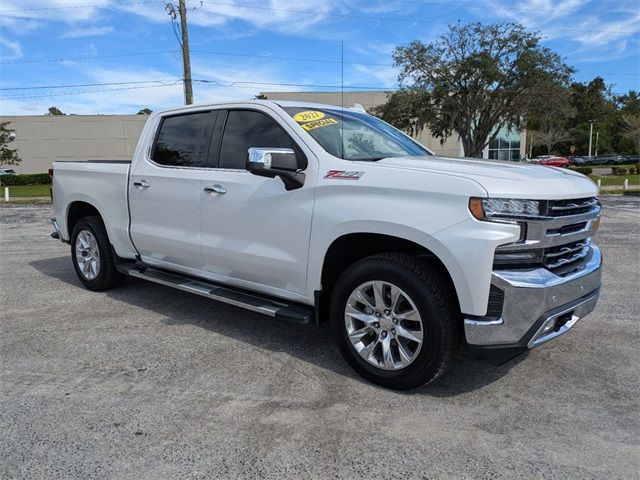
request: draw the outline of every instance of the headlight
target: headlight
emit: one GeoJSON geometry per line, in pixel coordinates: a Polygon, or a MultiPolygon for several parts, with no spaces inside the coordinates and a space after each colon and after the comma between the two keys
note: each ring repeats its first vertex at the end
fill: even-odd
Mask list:
{"type": "Polygon", "coordinates": [[[476,219],[481,220],[489,221],[495,218],[524,217],[535,217],[540,216],[540,202],[535,200],[508,199],[490,198],[471,198],[469,201],[469,210],[476,219]]]}

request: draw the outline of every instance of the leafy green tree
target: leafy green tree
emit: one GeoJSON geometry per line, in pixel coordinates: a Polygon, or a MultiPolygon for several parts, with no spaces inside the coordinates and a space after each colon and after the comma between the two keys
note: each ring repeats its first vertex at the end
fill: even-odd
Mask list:
{"type": "Polygon", "coordinates": [[[473,23],[465,25],[458,24],[449,26],[448,32],[429,44],[416,40],[395,50],[393,56],[395,65],[400,68],[399,81],[402,88],[387,99],[393,104],[384,115],[385,107],[380,108],[386,121],[419,130],[429,127],[432,134],[443,142],[455,132],[460,135],[466,156],[481,157],[483,150],[502,127],[517,129],[522,127],[533,105],[543,98],[550,85],[568,85],[573,70],[567,66],[559,55],[540,44],[541,37],[536,33],[527,32],[523,26],[513,23],[490,24],[473,23]],[[422,100],[419,107],[411,103],[410,97],[416,98],[418,91],[422,100]]]}
{"type": "Polygon", "coordinates": [[[49,107],[47,115],[55,116],[66,115],[66,114],[61,111],[58,107],[54,106],[50,107],[49,107]]]}
{"type": "Polygon", "coordinates": [[[15,130],[9,128],[10,122],[0,122],[0,165],[17,165],[21,162],[16,149],[9,148],[9,144],[15,140],[15,130]]]}
{"type": "Polygon", "coordinates": [[[137,115],[149,115],[154,112],[148,108],[146,108],[139,110],[137,113],[137,115]]]}

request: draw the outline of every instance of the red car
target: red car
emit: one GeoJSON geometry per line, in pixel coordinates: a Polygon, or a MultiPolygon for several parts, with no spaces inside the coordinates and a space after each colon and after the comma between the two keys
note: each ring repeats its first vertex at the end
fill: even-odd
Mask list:
{"type": "Polygon", "coordinates": [[[531,160],[532,163],[535,163],[540,165],[551,166],[567,168],[570,166],[570,161],[566,157],[552,156],[545,155],[543,156],[539,156],[531,160]]]}

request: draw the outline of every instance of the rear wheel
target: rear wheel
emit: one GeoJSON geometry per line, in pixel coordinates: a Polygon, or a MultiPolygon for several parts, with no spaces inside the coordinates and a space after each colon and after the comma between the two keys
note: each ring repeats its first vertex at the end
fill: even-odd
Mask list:
{"type": "Polygon", "coordinates": [[[88,216],[79,220],[73,230],[71,237],[71,253],[76,274],[85,287],[91,290],[98,291],[108,290],[118,285],[124,279],[124,275],[117,271],[114,257],[104,224],[99,216],[88,216]]]}
{"type": "Polygon", "coordinates": [[[461,339],[461,319],[447,281],[437,272],[429,268],[411,255],[389,253],[369,257],[354,264],[341,277],[333,290],[330,315],[339,350],[352,367],[361,375],[376,384],[395,389],[410,389],[432,381],[442,373],[456,355],[461,339]]]}

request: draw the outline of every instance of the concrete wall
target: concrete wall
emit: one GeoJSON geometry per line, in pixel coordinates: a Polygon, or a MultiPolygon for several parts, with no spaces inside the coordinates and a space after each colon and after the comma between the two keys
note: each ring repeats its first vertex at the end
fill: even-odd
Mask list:
{"type": "MultiPolygon", "coordinates": [[[[282,100],[301,101],[319,103],[338,106],[342,105],[342,96],[341,92],[261,92],[270,100],[282,100]]],[[[437,154],[441,155],[458,157],[462,155],[462,150],[459,137],[455,136],[450,137],[442,146],[440,140],[433,137],[429,131],[422,131],[416,138],[417,141],[426,146],[437,154]]],[[[363,91],[359,92],[344,92],[344,105],[350,107],[357,103],[361,105],[367,110],[380,105],[386,102],[387,96],[386,92],[378,91],[363,91]]]]}
{"type": "Polygon", "coordinates": [[[17,173],[46,173],[54,160],[131,160],[140,134],[148,116],[136,115],[109,116],[105,115],[68,115],[66,116],[0,116],[0,122],[10,122],[9,127],[15,130],[15,141],[11,144],[11,148],[17,148],[22,161],[20,165],[13,167],[17,173]]]}

